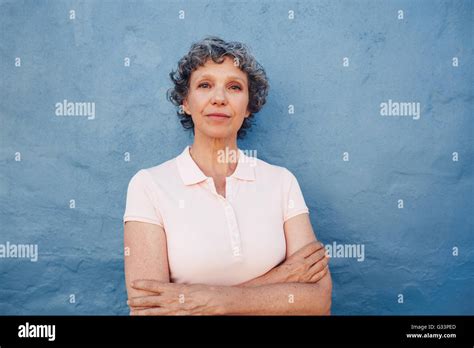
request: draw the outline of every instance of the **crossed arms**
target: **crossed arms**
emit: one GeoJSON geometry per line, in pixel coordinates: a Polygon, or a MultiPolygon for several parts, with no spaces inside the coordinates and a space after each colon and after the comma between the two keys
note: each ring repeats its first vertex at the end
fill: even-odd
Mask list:
{"type": "Polygon", "coordinates": [[[161,226],[133,221],[126,222],[124,232],[124,242],[131,254],[125,257],[125,272],[128,301],[132,315],[330,315],[332,284],[324,247],[316,240],[308,214],[300,214],[286,221],[284,228],[287,247],[285,261],[260,277],[235,286],[213,286],[201,284],[175,284],[170,281],[165,232],[161,226]]]}

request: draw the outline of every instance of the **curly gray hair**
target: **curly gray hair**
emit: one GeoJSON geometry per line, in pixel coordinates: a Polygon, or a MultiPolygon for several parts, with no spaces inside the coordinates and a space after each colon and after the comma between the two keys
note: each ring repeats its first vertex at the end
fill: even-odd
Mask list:
{"type": "Polygon", "coordinates": [[[233,58],[239,65],[240,70],[246,73],[248,78],[249,98],[248,110],[250,113],[249,117],[245,118],[243,123],[237,134],[237,138],[243,138],[247,130],[251,127],[254,114],[261,110],[266,101],[269,88],[269,84],[264,69],[256,60],[250,52],[249,48],[245,44],[238,42],[227,42],[216,36],[208,36],[200,41],[193,43],[188,53],[179,60],[177,70],[173,71],[169,74],[174,86],[167,91],[167,99],[171,102],[178,108],[177,114],[184,129],[193,129],[194,135],[194,124],[191,117],[180,108],[188,93],[192,72],[205,64],[210,59],[219,64],[223,62],[226,56],[233,58]]]}

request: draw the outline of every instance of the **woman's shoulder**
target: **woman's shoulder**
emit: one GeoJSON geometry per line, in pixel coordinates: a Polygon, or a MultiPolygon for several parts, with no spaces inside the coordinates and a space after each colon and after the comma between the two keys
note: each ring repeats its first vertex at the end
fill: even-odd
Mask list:
{"type": "Polygon", "coordinates": [[[174,158],[173,158],[154,166],[142,168],[135,172],[135,173],[130,180],[130,182],[138,182],[148,183],[152,182],[157,183],[168,180],[175,176],[176,167],[174,163],[174,158]]]}
{"type": "Polygon", "coordinates": [[[282,165],[272,164],[261,159],[257,159],[255,167],[256,167],[256,170],[261,177],[266,177],[267,179],[272,178],[278,179],[284,181],[291,180],[294,175],[289,169],[282,165]]]}

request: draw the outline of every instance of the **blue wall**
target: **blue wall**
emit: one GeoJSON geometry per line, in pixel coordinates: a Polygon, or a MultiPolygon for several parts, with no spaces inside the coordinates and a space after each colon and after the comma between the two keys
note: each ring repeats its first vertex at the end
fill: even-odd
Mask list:
{"type": "Polygon", "coordinates": [[[0,114],[1,120],[0,179],[0,244],[38,244],[38,260],[0,257],[0,314],[128,314],[124,284],[122,219],[128,181],[139,169],[153,166],[179,154],[193,139],[180,125],[172,105],[166,100],[165,91],[171,86],[168,75],[193,42],[209,34],[247,43],[266,70],[272,85],[266,107],[257,115],[256,125],[239,147],[256,150],[260,159],[289,168],[300,182],[317,236],[326,244],[364,246],[364,261],[349,257],[332,258],[334,289],[333,314],[474,314],[473,215],[473,90],[472,1],[236,1],[148,1],[131,2],[121,1],[0,1],[0,114]],[[96,103],[95,118],[55,116],[55,104],[64,100],[96,103]],[[420,117],[382,116],[380,104],[387,101],[420,103],[420,117]],[[124,57],[130,57],[130,67],[124,67],[124,57]],[[185,19],[178,18],[181,9],[185,9],[185,19]],[[288,105],[294,105],[294,115],[288,112],[288,105]],[[70,19],[70,9],[75,11],[76,19],[70,19]],[[130,153],[130,162],[123,159],[126,152],[130,153]],[[294,10],[294,19],[289,19],[289,10],[294,10]],[[453,152],[458,152],[458,160],[453,162],[453,152]],[[344,67],[344,57],[349,58],[349,65],[344,67]]]}

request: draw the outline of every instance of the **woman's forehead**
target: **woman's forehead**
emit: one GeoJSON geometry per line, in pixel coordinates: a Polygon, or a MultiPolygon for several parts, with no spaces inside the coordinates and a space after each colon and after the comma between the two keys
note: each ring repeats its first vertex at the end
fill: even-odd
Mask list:
{"type": "Polygon", "coordinates": [[[219,77],[225,76],[226,79],[240,79],[246,81],[246,74],[236,66],[234,64],[232,59],[226,57],[225,61],[221,63],[216,63],[211,59],[206,62],[204,66],[200,66],[199,68],[192,72],[192,79],[209,78],[219,77]]]}

